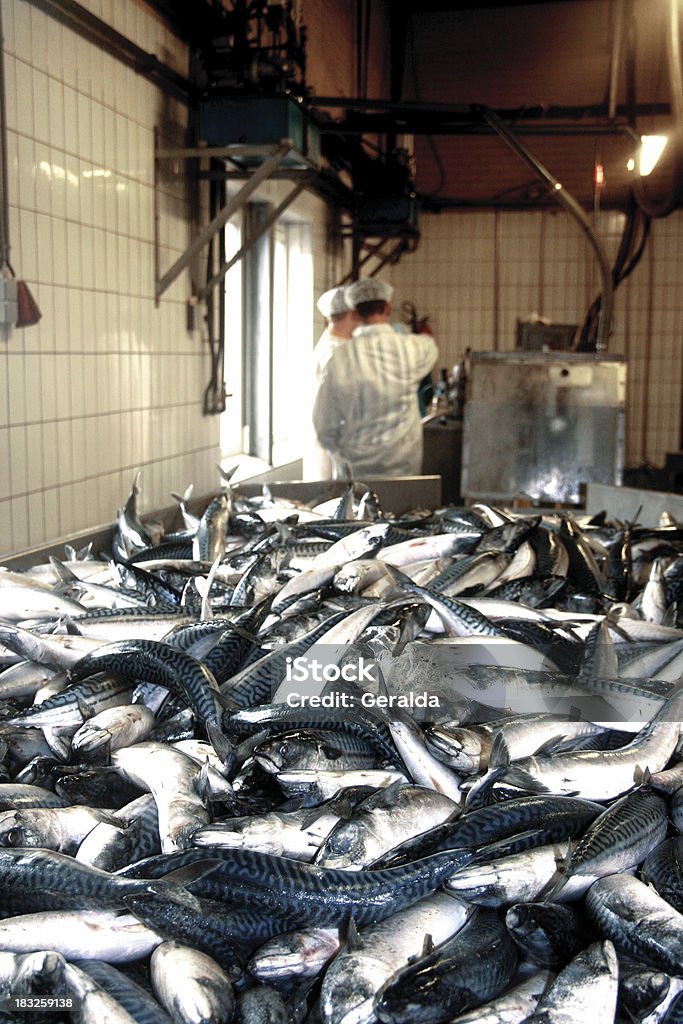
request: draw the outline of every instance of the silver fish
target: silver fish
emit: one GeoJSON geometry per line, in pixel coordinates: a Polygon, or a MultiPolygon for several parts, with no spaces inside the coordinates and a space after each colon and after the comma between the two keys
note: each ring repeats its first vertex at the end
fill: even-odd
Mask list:
{"type": "Polygon", "coordinates": [[[526,1018],[526,1024],[584,1024],[589,1020],[614,1021],[616,1013],[618,986],[618,962],[614,947],[610,941],[592,943],[587,949],[580,953],[561,971],[547,990],[541,997],[533,1014],[526,1018]]]}
{"type": "Polygon", "coordinates": [[[201,785],[200,776],[202,770],[196,763],[181,752],[157,743],[146,742],[118,750],[112,756],[112,764],[119,768],[128,779],[151,792],[157,804],[162,851],[171,852],[186,848],[190,843],[190,837],[197,828],[208,823],[210,819],[205,800],[200,794],[201,785]]]}
{"type": "Polygon", "coordinates": [[[314,860],[319,866],[359,870],[377,860],[385,853],[405,840],[422,833],[451,818],[460,811],[459,806],[447,797],[428,788],[397,783],[370,796],[358,805],[350,818],[336,824],[323,843],[314,860]]]}
{"type": "Polygon", "coordinates": [[[103,959],[111,963],[134,961],[148,956],[162,940],[160,936],[140,923],[134,916],[116,911],[47,911],[22,915],[0,921],[0,949],[21,953],[28,953],[47,948],[61,954],[68,959],[103,959]]]}
{"type": "Polygon", "coordinates": [[[232,984],[226,972],[207,954],[172,941],[165,941],[154,950],[150,960],[150,972],[153,989],[159,1000],[177,1024],[229,1024],[233,1017],[235,999],[232,984]]]}
{"type": "Polygon", "coordinates": [[[76,805],[62,808],[30,808],[0,812],[0,846],[22,847],[29,848],[38,847],[71,854],[75,854],[80,844],[99,822],[115,822],[112,814],[103,810],[76,805]]]}
{"type": "Polygon", "coordinates": [[[374,1001],[379,990],[400,966],[422,953],[427,935],[437,945],[454,935],[464,926],[472,911],[466,904],[440,892],[421,901],[408,910],[394,916],[380,924],[368,927],[360,932],[358,948],[343,953],[336,957],[324,977],[320,997],[321,1014],[324,1024],[368,1024],[375,1020],[374,1001]]]}
{"type": "Polygon", "coordinates": [[[337,953],[341,946],[339,930],[335,928],[310,928],[296,931],[283,933],[267,941],[252,955],[248,965],[250,974],[262,981],[278,981],[291,978],[316,977],[325,966],[337,953]]]}
{"type": "Polygon", "coordinates": [[[146,738],[150,732],[155,722],[154,714],[143,704],[119,705],[113,708],[108,708],[89,719],[79,728],[72,738],[72,749],[74,754],[88,761],[103,759],[107,760],[112,752],[122,747],[131,745],[146,738]]]}

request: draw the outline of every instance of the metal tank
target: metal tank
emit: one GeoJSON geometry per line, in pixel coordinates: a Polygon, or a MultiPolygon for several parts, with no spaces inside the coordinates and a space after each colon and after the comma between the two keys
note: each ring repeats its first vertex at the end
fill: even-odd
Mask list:
{"type": "Polygon", "coordinates": [[[544,503],[581,504],[581,486],[589,482],[620,484],[623,464],[626,367],[623,357],[574,353],[500,352],[471,352],[467,396],[464,416],[461,491],[466,501],[510,502],[521,497],[544,503]]]}

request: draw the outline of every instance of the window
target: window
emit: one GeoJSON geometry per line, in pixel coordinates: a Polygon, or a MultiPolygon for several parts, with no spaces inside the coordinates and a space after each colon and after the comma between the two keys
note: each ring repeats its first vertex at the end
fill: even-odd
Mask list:
{"type": "MultiPolygon", "coordinates": [[[[224,456],[242,453],[244,449],[243,424],[244,420],[243,353],[244,348],[243,289],[242,261],[238,260],[225,275],[224,288],[225,318],[225,349],[224,370],[226,397],[225,411],[221,416],[220,439],[221,451],[224,456]]],[[[240,248],[242,243],[241,217],[237,216],[227,224],[225,231],[225,256],[228,262],[240,248]]]]}
{"type": "Polygon", "coordinates": [[[311,225],[306,223],[290,222],[276,225],[274,233],[273,273],[272,440],[272,462],[276,466],[301,458],[309,429],[310,415],[308,404],[309,379],[313,341],[313,273],[311,243],[311,225]]]}
{"type": "MultiPolygon", "coordinates": [[[[306,398],[312,349],[313,309],[313,280],[312,229],[309,223],[280,220],[270,231],[262,233],[246,254],[243,267],[244,297],[242,308],[244,331],[242,370],[244,399],[242,404],[244,429],[243,451],[274,467],[302,458],[310,419],[306,398]]],[[[249,204],[245,212],[245,236],[256,237],[272,213],[272,203],[255,202],[249,204]]],[[[237,326],[226,328],[238,334],[237,326]]]]}

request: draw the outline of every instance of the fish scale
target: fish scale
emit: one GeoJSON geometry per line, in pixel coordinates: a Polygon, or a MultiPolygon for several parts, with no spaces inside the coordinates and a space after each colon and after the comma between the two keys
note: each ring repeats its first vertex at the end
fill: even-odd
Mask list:
{"type": "MultiPolygon", "coordinates": [[[[152,878],[157,871],[161,876],[191,863],[221,856],[213,870],[190,887],[193,892],[226,901],[246,900],[292,922],[315,924],[325,926],[347,922],[351,916],[358,925],[380,921],[436,890],[457,868],[469,862],[472,853],[462,850],[453,850],[433,855],[401,867],[350,872],[333,868],[321,868],[254,851],[234,849],[224,851],[200,849],[150,859],[133,866],[132,870],[152,878]]],[[[118,873],[132,878],[131,871],[118,873]]]]}
{"type": "Polygon", "coordinates": [[[500,994],[512,980],[518,960],[515,946],[497,914],[479,909],[458,933],[431,953],[398,972],[379,992],[374,1007],[376,1015],[383,1024],[439,1024],[500,994]]]}
{"type": "Polygon", "coordinates": [[[331,628],[345,619],[348,613],[341,611],[330,616],[315,626],[300,638],[270,652],[229,679],[220,686],[221,692],[237,707],[250,707],[264,702],[271,696],[274,688],[283,678],[288,658],[294,658],[302,655],[331,628]]]}
{"type": "Polygon", "coordinates": [[[115,705],[130,702],[130,685],[112,676],[106,678],[74,680],[72,685],[39,704],[31,706],[20,713],[7,719],[9,723],[56,728],[69,728],[81,726],[84,719],[83,710],[90,716],[115,705]]]}
{"type": "Polygon", "coordinates": [[[403,583],[401,588],[418,595],[431,605],[442,620],[445,629],[448,635],[462,636],[467,635],[478,635],[500,637],[509,637],[506,632],[477,610],[457,600],[448,598],[442,594],[433,594],[428,590],[415,584],[403,583]]]}
{"type": "Polygon", "coordinates": [[[389,760],[396,759],[397,752],[386,723],[375,719],[369,714],[365,715],[357,705],[353,710],[333,708],[290,708],[285,705],[264,705],[233,713],[228,720],[229,725],[236,729],[240,735],[248,735],[250,731],[266,730],[270,733],[285,729],[313,729],[335,733],[345,732],[370,745],[389,760]]]}
{"type": "Polygon", "coordinates": [[[0,890],[4,912],[27,913],[52,909],[77,910],[87,902],[90,907],[123,909],[122,898],[125,894],[136,892],[146,884],[144,880],[128,879],[82,864],[70,856],[58,852],[40,849],[0,848],[0,890]]]}
{"type": "MultiPolygon", "coordinates": [[[[533,831],[533,843],[539,845],[578,837],[603,810],[601,804],[569,797],[529,795],[467,812],[456,820],[439,826],[424,837],[418,837],[414,844],[425,851],[415,856],[422,856],[451,848],[473,849],[523,833],[530,840],[533,831]]],[[[411,845],[411,841],[394,850],[393,857],[400,856],[403,849],[409,856],[411,845]]]]}
{"type": "Polygon", "coordinates": [[[683,837],[672,837],[662,842],[648,854],[643,863],[640,872],[641,879],[652,886],[676,910],[683,913],[683,837]]]}
{"type": "Polygon", "coordinates": [[[201,720],[207,725],[219,727],[221,714],[218,685],[214,677],[204,665],[186,653],[160,641],[140,640],[120,641],[104,647],[81,659],[71,671],[71,678],[76,682],[96,673],[108,672],[133,684],[142,678],[167,688],[177,695],[185,698],[201,720]]]}
{"type": "MultiPolygon", "coordinates": [[[[359,914],[382,920],[390,935],[402,920],[393,915],[403,904],[406,888],[411,908],[420,908],[419,893],[446,884],[458,866],[491,864],[491,860],[556,842],[564,855],[568,838],[577,839],[589,866],[597,855],[603,870],[621,863],[608,860],[623,849],[635,851],[627,855],[640,861],[649,845],[661,838],[662,804],[655,798],[642,806],[643,792],[634,788],[633,770],[658,767],[670,749],[677,703],[667,705],[676,683],[667,680],[676,673],[675,645],[681,645],[681,628],[654,627],[638,617],[640,591],[656,556],[681,555],[683,531],[628,528],[608,523],[606,515],[585,519],[579,513],[548,513],[535,525],[524,548],[535,550],[535,567],[528,563],[523,568],[534,575],[502,585],[505,594],[534,607],[546,606],[545,618],[561,622],[560,633],[532,631],[518,621],[530,616],[522,607],[519,618],[512,604],[508,608],[473,602],[474,609],[497,621],[488,623],[472,615],[468,621],[459,605],[464,602],[442,603],[440,607],[447,630],[466,637],[466,642],[445,645],[464,659],[463,690],[457,692],[458,709],[466,713],[471,722],[509,721],[509,709],[496,704],[492,684],[502,686],[505,682],[508,696],[514,682],[534,701],[537,693],[543,699],[572,702],[566,713],[575,714],[574,703],[581,703],[581,713],[589,706],[603,726],[621,717],[629,732],[605,731],[585,761],[590,782],[609,776],[612,752],[621,756],[641,718],[650,720],[662,708],[664,714],[647,728],[666,734],[665,742],[643,746],[624,765],[623,784],[641,818],[623,817],[614,793],[600,793],[600,804],[565,793],[566,776],[581,745],[581,738],[566,736],[554,753],[530,747],[537,758],[527,775],[511,764],[509,777],[495,774],[506,766],[495,761],[495,770],[484,776],[484,763],[474,764],[463,793],[470,785],[474,796],[463,801],[460,790],[453,800],[459,818],[450,825],[423,832],[419,837],[359,870],[339,874],[301,874],[299,864],[282,857],[240,859],[232,849],[220,850],[210,845],[182,850],[182,856],[159,857],[135,865],[129,863],[140,849],[133,831],[105,821],[97,837],[98,824],[78,849],[91,862],[123,869],[114,876],[99,877],[95,895],[85,894],[94,881],[77,881],[65,872],[36,886],[5,881],[0,873],[0,893],[6,915],[55,905],[72,909],[76,915],[91,914],[103,901],[115,901],[109,910],[121,911],[121,883],[136,885],[128,897],[148,894],[152,880],[159,887],[155,899],[169,916],[169,935],[179,934],[174,915],[185,900],[186,910],[195,899],[195,930],[200,930],[211,908],[203,901],[216,900],[215,923],[230,915],[233,922],[242,921],[242,938],[245,948],[264,930],[278,935],[293,922],[333,921],[343,924],[359,914]],[[500,664],[500,652],[514,650],[524,657],[520,642],[529,648],[538,643],[547,643],[547,654],[563,658],[559,637],[567,630],[578,638],[575,646],[566,639],[566,653],[581,655],[582,674],[537,673],[500,664]],[[586,640],[591,623],[601,623],[608,615],[609,639],[620,659],[606,672],[591,659],[591,640],[586,640]],[[611,609],[614,580],[627,583],[632,606],[611,609]],[[487,636],[505,628],[518,642],[489,645],[487,636]],[[466,664],[469,652],[494,655],[494,664],[466,664]],[[519,784],[549,791],[520,797],[519,784]],[[475,809],[475,802],[503,798],[503,802],[475,809]],[[591,824],[604,814],[602,832],[591,824]],[[578,613],[589,610],[590,620],[578,613]],[[476,644],[468,644],[467,639],[478,637],[476,644]],[[658,647],[646,647],[656,638],[658,647]],[[570,567],[568,547],[574,556],[570,567]]],[[[293,791],[292,772],[267,777],[252,758],[257,743],[291,728],[325,728],[316,738],[333,751],[339,746],[354,747],[367,741],[385,763],[373,780],[375,786],[383,785],[402,766],[384,720],[380,724],[368,710],[358,719],[350,709],[345,722],[343,710],[293,708],[294,718],[280,712],[264,730],[257,707],[253,718],[222,714],[222,702],[238,707],[270,700],[273,688],[283,682],[285,659],[308,651],[318,641],[374,658],[378,652],[397,653],[414,637],[420,650],[432,654],[433,635],[425,629],[428,615],[434,623],[433,604],[426,604],[424,595],[408,589],[401,605],[388,606],[379,588],[365,590],[361,599],[348,600],[325,584],[303,595],[291,587],[291,602],[281,599],[279,610],[283,614],[272,614],[272,607],[257,635],[252,615],[258,617],[268,607],[257,605],[263,594],[281,595],[284,579],[296,579],[297,559],[310,558],[324,565],[326,553],[345,536],[350,540],[366,527],[362,522],[327,522],[319,518],[307,523],[299,507],[278,507],[271,495],[251,501],[230,497],[229,534],[224,538],[227,553],[215,574],[220,582],[211,588],[210,609],[225,620],[216,624],[220,633],[210,637],[213,626],[196,622],[200,614],[200,593],[193,580],[200,575],[206,578],[213,565],[186,559],[174,564],[159,558],[164,555],[165,543],[149,546],[139,557],[142,582],[185,592],[183,611],[162,615],[147,610],[138,615],[84,613],[78,623],[56,623],[57,605],[44,591],[40,623],[30,618],[36,606],[27,589],[14,588],[12,615],[20,613],[23,628],[32,632],[83,631],[95,636],[100,652],[107,646],[103,638],[132,640],[146,629],[145,635],[169,647],[174,643],[215,677],[221,689],[220,718],[225,718],[231,741],[237,735],[239,743],[234,750],[214,737],[225,763],[217,763],[211,752],[212,776],[197,761],[188,769],[188,791],[181,794],[163,758],[155,775],[146,757],[150,754],[150,744],[128,747],[141,779],[153,777],[157,794],[169,805],[145,826],[145,836],[156,845],[147,849],[175,850],[190,843],[198,823],[240,813],[246,827],[257,828],[257,814],[276,821],[279,812],[298,814],[313,834],[320,808],[310,805],[321,799],[325,784],[339,787],[354,780],[348,771],[333,780],[309,769],[308,778],[295,784],[306,787],[306,797],[288,801],[282,796],[293,791]],[[205,782],[216,784],[216,769],[233,780],[234,797],[224,779],[219,791],[221,800],[210,801],[205,782]],[[247,667],[237,654],[245,643],[250,650],[244,660],[253,659],[247,667]],[[256,556],[259,567],[238,582],[256,556]],[[244,617],[236,615],[235,601],[244,605],[244,617]],[[27,592],[25,609],[21,605],[21,592],[27,592]]],[[[451,576],[456,576],[485,557],[491,565],[500,548],[513,547],[533,520],[482,505],[479,510],[440,509],[388,520],[379,512],[373,517],[378,526],[375,537],[384,534],[377,562],[411,564],[411,572],[418,572],[416,559],[431,547],[455,559],[451,576]]],[[[6,775],[14,783],[45,779],[59,788],[63,802],[121,806],[111,783],[120,775],[101,771],[86,775],[76,763],[78,751],[69,752],[68,736],[50,738],[66,762],[47,769],[30,759],[48,751],[35,724],[52,706],[31,711],[31,723],[3,725],[2,735],[8,745],[6,775]]],[[[615,930],[629,933],[642,963],[649,957],[650,926],[661,922],[658,941],[670,954],[669,969],[681,962],[677,918],[671,918],[665,902],[639,904],[639,897],[624,885],[619,908],[626,918],[615,930]],[[633,904],[639,906],[637,920],[627,918],[633,904]]],[[[202,737],[200,717],[185,705],[192,704],[183,686],[160,703],[163,686],[146,681],[135,688],[135,697],[156,713],[154,737],[163,749],[178,736],[202,737]],[[171,721],[166,719],[183,707],[183,712],[171,721]]],[[[673,903],[679,882],[671,848],[664,841],[641,862],[628,870],[639,869],[647,882],[655,878],[673,903]]],[[[428,659],[427,670],[420,674],[421,665],[403,684],[392,672],[385,673],[388,692],[417,693],[421,688],[450,696],[451,680],[439,676],[439,669],[428,659]]],[[[412,990],[405,991],[395,1022],[404,1018],[427,1024],[440,998],[432,994],[429,1004],[411,1011],[412,990]]],[[[615,912],[615,904],[605,905],[593,895],[599,908],[592,919],[582,901],[571,904],[572,914],[594,929],[597,918],[615,912]]],[[[676,758],[681,754],[678,739],[659,785],[676,788],[676,758]]],[[[399,834],[404,824],[394,815],[389,818],[391,827],[378,829],[378,849],[399,834]]],[[[559,923],[554,941],[562,959],[575,949],[559,923]]],[[[444,708],[420,716],[420,728],[460,713],[444,708]]],[[[296,1015],[298,999],[284,981],[290,1013],[296,1015]]],[[[258,849],[286,850],[276,830],[271,843],[258,849]]],[[[671,822],[680,824],[679,798],[671,800],[671,822]]],[[[141,947],[140,973],[148,970],[149,945],[141,947]]],[[[218,824],[201,824],[204,837],[219,836],[218,824]]],[[[487,962],[492,975],[505,958],[500,952],[487,962]]],[[[348,575],[349,546],[336,549],[348,575]]],[[[421,813],[406,814],[406,826],[422,825],[421,813]]],[[[400,716],[389,706],[386,716],[397,730],[400,716]]],[[[90,713],[90,708],[78,703],[74,718],[90,713]]],[[[327,1018],[321,1007],[322,1024],[342,1024],[341,1019],[327,1018]]],[[[366,787],[364,796],[383,805],[385,794],[373,798],[366,787]]],[[[349,802],[348,790],[342,788],[339,805],[349,802]]],[[[29,786],[32,799],[42,799],[35,785],[29,786]]],[[[394,583],[405,582],[403,570],[395,572],[394,583]]],[[[430,799],[439,796],[437,785],[429,785],[430,799]]],[[[430,898],[452,900],[444,891],[430,898]]],[[[588,870],[579,856],[576,871],[588,870]]],[[[544,903],[544,909],[557,910],[559,905],[544,903]]],[[[494,582],[486,594],[500,591],[494,582]]],[[[116,820],[127,820],[123,807],[116,820]]],[[[117,550],[121,553],[125,541],[119,538],[117,550]]],[[[19,794],[5,796],[11,805],[19,794]]],[[[408,789],[402,780],[396,792],[408,789]]],[[[443,954],[442,950],[432,958],[435,964],[443,954]]],[[[673,576],[667,578],[669,588],[673,586],[673,576]]],[[[96,681],[84,679],[74,686],[96,681]]],[[[355,976],[348,977],[353,989],[355,976]]]]}
{"type": "Polygon", "coordinates": [[[131,978],[110,964],[96,960],[74,960],[74,966],[88,974],[93,981],[108,993],[129,1013],[136,1024],[172,1024],[172,1020],[151,995],[131,978]]]}
{"type": "Polygon", "coordinates": [[[457,584],[459,593],[472,586],[479,586],[490,583],[499,575],[500,565],[497,552],[483,552],[463,557],[434,577],[425,585],[425,589],[439,594],[452,589],[457,584]]]}
{"type": "Polygon", "coordinates": [[[647,785],[633,791],[611,805],[591,824],[569,856],[568,863],[561,879],[547,897],[555,899],[569,879],[577,874],[588,875],[602,875],[625,870],[642,862],[648,853],[665,838],[668,825],[666,801],[647,785]]]}

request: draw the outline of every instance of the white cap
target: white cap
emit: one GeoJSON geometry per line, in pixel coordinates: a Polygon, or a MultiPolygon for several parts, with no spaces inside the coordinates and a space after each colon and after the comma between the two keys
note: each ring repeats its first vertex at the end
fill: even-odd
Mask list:
{"type": "Polygon", "coordinates": [[[379,300],[390,303],[394,293],[394,288],[386,282],[375,278],[366,278],[357,281],[347,287],[345,296],[347,302],[351,308],[355,309],[360,303],[379,300]]]}
{"type": "Polygon", "coordinates": [[[324,292],[317,301],[317,307],[322,316],[328,319],[332,316],[348,313],[351,309],[346,300],[344,287],[337,287],[324,292]]]}

